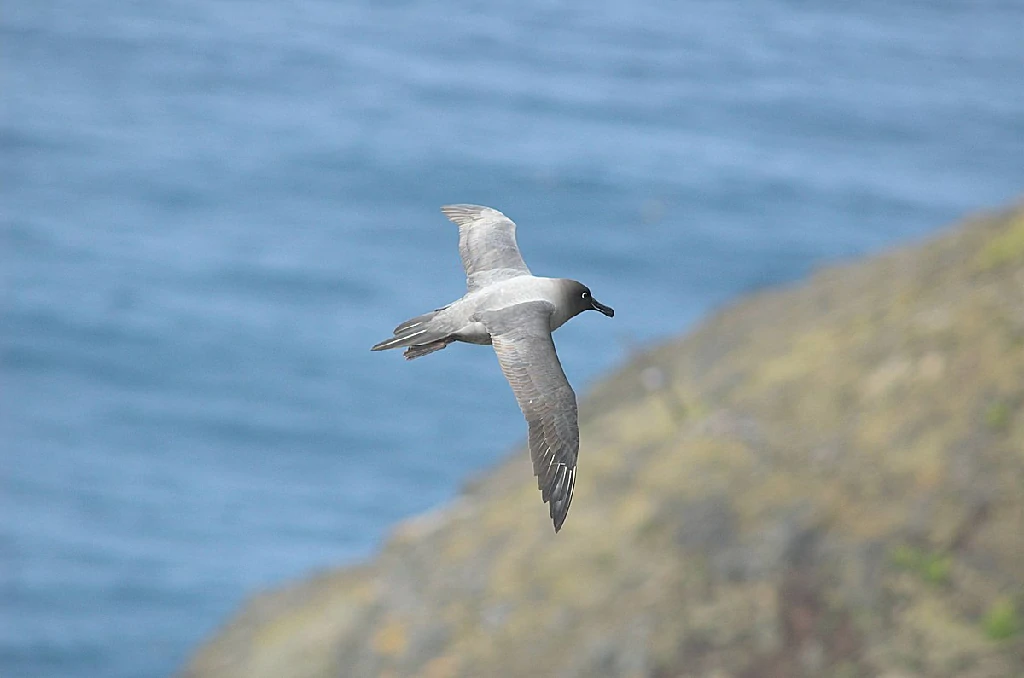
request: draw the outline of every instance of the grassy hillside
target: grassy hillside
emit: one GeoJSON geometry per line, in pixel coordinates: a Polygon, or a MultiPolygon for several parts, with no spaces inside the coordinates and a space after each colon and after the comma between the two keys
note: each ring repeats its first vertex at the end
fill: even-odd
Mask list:
{"type": "Polygon", "coordinates": [[[689,335],[643,354],[601,383],[583,400],[581,465],[573,509],[560,535],[553,534],[522,450],[448,506],[400,525],[380,555],[362,568],[343,569],[258,596],[196,654],[183,673],[190,678],[388,676],[712,676],[720,677],[855,676],[994,678],[1024,675],[1024,209],[971,220],[928,242],[818,274],[801,286],[754,295],[717,314],[689,335]]]}

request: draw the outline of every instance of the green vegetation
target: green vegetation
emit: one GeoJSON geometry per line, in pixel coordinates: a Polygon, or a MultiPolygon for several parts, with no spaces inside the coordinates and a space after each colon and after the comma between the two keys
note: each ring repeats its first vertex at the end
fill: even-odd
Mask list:
{"type": "Polygon", "coordinates": [[[996,601],[989,609],[982,622],[987,637],[995,641],[1007,640],[1021,632],[1024,626],[1017,608],[1013,600],[1007,598],[996,601]]]}
{"type": "Polygon", "coordinates": [[[987,426],[994,431],[1003,431],[1007,429],[1009,425],[1012,412],[1009,404],[1005,401],[1000,400],[991,404],[987,409],[985,415],[985,421],[987,426]]]}
{"type": "Polygon", "coordinates": [[[985,271],[1015,262],[1019,265],[1024,259],[1024,216],[1019,213],[1010,217],[1010,223],[1004,231],[984,245],[975,257],[978,268],[985,271]]]}
{"type": "Polygon", "coordinates": [[[895,548],[892,553],[893,563],[902,569],[917,574],[926,582],[937,585],[948,584],[950,576],[951,557],[945,554],[920,550],[904,545],[895,548]]]}

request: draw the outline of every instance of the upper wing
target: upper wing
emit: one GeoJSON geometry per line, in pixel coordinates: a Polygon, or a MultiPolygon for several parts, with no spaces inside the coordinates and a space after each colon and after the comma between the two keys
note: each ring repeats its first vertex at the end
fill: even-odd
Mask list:
{"type": "Polygon", "coordinates": [[[556,533],[564,522],[572,499],[579,446],[578,416],[575,395],[560,365],[550,331],[550,315],[555,309],[549,302],[535,301],[480,313],[479,317],[489,331],[502,371],[510,384],[529,427],[529,444],[534,470],[544,502],[550,502],[550,513],[556,533]]]}
{"type": "Polygon", "coordinates": [[[467,285],[470,291],[497,281],[530,273],[520,254],[515,237],[515,224],[499,211],[485,206],[458,204],[442,206],[441,210],[450,220],[459,226],[459,248],[462,261],[467,277],[467,285]]]}

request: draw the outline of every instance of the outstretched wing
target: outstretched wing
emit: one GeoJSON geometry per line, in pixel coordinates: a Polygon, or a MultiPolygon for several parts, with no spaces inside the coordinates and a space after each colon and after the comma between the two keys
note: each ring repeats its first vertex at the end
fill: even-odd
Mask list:
{"type": "Polygon", "coordinates": [[[441,210],[452,222],[459,226],[459,250],[467,278],[467,287],[471,291],[508,278],[531,274],[521,256],[515,238],[515,224],[502,213],[489,207],[464,204],[442,206],[441,210]]]}
{"type": "Polygon", "coordinates": [[[479,318],[489,332],[502,370],[528,423],[529,431],[529,444],[534,470],[544,501],[550,503],[550,513],[556,532],[561,528],[572,500],[579,446],[579,435],[576,397],[559,363],[550,330],[550,317],[555,307],[548,302],[536,301],[480,313],[479,318]]]}

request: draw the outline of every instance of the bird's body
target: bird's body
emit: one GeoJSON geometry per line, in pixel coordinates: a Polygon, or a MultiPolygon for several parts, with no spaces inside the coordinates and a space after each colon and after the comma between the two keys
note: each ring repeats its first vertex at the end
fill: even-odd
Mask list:
{"type": "Polygon", "coordinates": [[[595,300],[585,286],[574,280],[533,276],[521,258],[515,239],[515,224],[496,209],[472,205],[448,205],[441,209],[460,229],[459,249],[467,276],[467,295],[441,308],[406,321],[395,328],[393,337],[374,346],[372,351],[404,347],[406,359],[414,359],[441,349],[456,341],[493,346],[502,369],[529,424],[529,441],[535,474],[545,502],[549,502],[556,532],[560,529],[572,498],[579,444],[576,398],[557,359],[551,333],[580,312],[595,309],[611,317],[615,311],[595,300]]]}
{"type": "MultiPolygon", "coordinates": [[[[382,344],[378,350],[403,346],[423,345],[430,342],[427,337],[442,334],[462,342],[485,345],[492,344],[490,332],[478,318],[481,312],[498,310],[523,303],[534,302],[552,303],[564,296],[560,279],[524,275],[496,282],[486,287],[469,292],[461,298],[428,314],[413,319],[400,331],[396,328],[396,336],[382,344]],[[385,345],[392,341],[394,345],[385,345]]],[[[555,308],[550,317],[550,331],[554,331],[572,317],[566,305],[563,309],[555,308]]]]}

